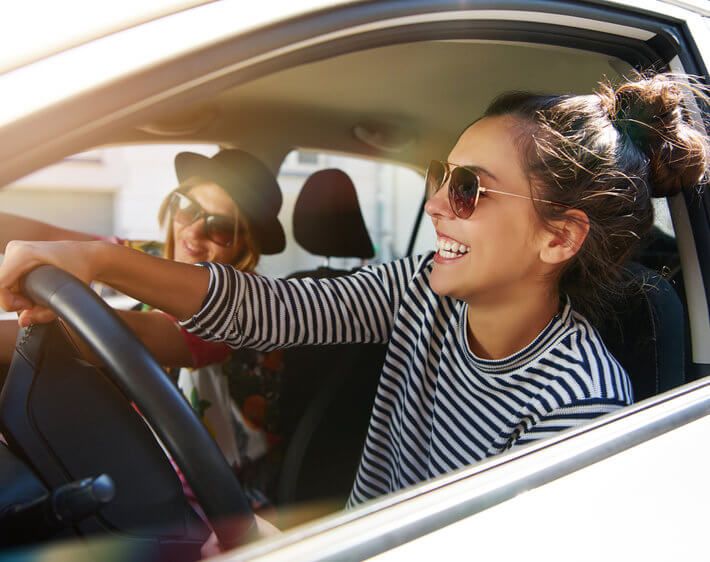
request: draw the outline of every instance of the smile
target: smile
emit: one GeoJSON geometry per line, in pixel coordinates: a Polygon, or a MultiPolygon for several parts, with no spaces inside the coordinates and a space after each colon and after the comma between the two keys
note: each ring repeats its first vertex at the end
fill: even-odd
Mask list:
{"type": "Polygon", "coordinates": [[[470,247],[451,239],[443,237],[438,237],[436,244],[436,252],[442,257],[446,259],[453,259],[461,257],[470,251],[470,247]]]}
{"type": "Polygon", "coordinates": [[[198,255],[203,253],[203,250],[201,248],[193,246],[187,242],[183,240],[182,243],[183,248],[190,254],[193,255],[198,255]]]}

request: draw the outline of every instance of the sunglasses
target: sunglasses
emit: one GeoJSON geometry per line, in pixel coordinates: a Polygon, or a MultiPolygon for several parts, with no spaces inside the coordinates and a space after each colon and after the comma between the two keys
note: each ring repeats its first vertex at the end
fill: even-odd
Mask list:
{"type": "Polygon", "coordinates": [[[234,243],[237,231],[237,227],[235,218],[223,215],[208,213],[196,202],[188,196],[178,192],[174,192],[171,196],[170,205],[170,210],[174,221],[182,226],[187,226],[199,220],[204,218],[203,226],[205,237],[215,243],[221,246],[228,247],[234,243]]]}
{"type": "Polygon", "coordinates": [[[473,213],[478,203],[481,194],[488,192],[541,202],[566,207],[565,205],[546,200],[496,190],[480,186],[480,177],[473,169],[465,166],[460,166],[432,159],[426,172],[425,181],[427,199],[432,198],[449,179],[448,190],[448,196],[451,207],[456,216],[463,219],[469,218],[473,213]]]}

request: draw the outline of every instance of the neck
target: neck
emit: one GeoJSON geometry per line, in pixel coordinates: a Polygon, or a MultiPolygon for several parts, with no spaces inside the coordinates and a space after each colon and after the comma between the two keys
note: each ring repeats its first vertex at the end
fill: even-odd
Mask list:
{"type": "Polygon", "coordinates": [[[484,298],[468,299],[468,324],[467,335],[470,348],[475,355],[484,359],[502,359],[519,351],[531,343],[548,324],[559,310],[559,295],[557,291],[550,291],[549,287],[532,287],[528,286],[523,289],[507,291],[505,295],[488,295],[484,298]]]}

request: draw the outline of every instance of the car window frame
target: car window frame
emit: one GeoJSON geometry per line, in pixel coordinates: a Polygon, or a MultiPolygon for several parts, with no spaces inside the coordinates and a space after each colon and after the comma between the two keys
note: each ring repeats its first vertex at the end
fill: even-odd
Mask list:
{"type": "MultiPolygon", "coordinates": [[[[363,506],[333,519],[317,522],[305,530],[293,531],[266,543],[254,545],[232,555],[233,560],[245,559],[257,553],[263,554],[273,548],[284,548],[292,541],[304,541],[309,533],[318,534],[319,541],[332,541],[332,533],[342,530],[354,522],[395,507],[405,502],[436,495],[444,482],[459,478],[471,478],[502,465],[534,458],[536,454],[553,454],[560,449],[562,444],[575,442],[575,446],[585,447],[597,438],[604,428],[619,430],[617,449],[605,449],[609,451],[618,451],[653,437],[698,417],[707,415],[710,408],[710,382],[700,381],[674,390],[596,421],[588,426],[560,434],[547,441],[485,461],[475,466],[424,484],[363,506]],[[642,412],[655,412],[658,416],[654,423],[650,421],[635,429],[635,441],[629,437],[629,430],[637,424],[642,412]],[[670,405],[672,412],[664,414],[662,409],[670,405]]],[[[114,88],[120,89],[117,84],[110,85],[104,93],[109,99],[106,104],[99,104],[99,109],[114,108],[110,117],[98,123],[89,123],[88,119],[77,129],[69,131],[71,123],[65,120],[61,124],[61,129],[68,129],[54,141],[45,138],[48,148],[35,151],[28,155],[11,158],[1,177],[10,177],[18,171],[35,166],[34,162],[50,159],[73,146],[82,146],[99,138],[112,127],[139,122],[158,108],[166,109],[183,102],[198,91],[202,94],[244,81],[291,64],[296,60],[314,60],[325,55],[322,49],[329,44],[302,46],[303,52],[283,53],[268,60],[260,59],[258,54],[254,54],[252,66],[243,66],[229,74],[220,75],[213,60],[204,71],[211,79],[203,84],[190,84],[200,77],[186,76],[184,72],[174,80],[183,84],[174,86],[169,99],[142,91],[149,99],[140,103],[130,99],[130,110],[116,101],[114,88]]],[[[702,206],[694,205],[692,200],[684,200],[684,206],[689,214],[686,227],[691,229],[698,244],[689,250],[687,260],[698,262],[699,281],[704,290],[706,312],[710,285],[710,258],[703,263],[700,259],[710,253],[710,224],[708,220],[709,198],[705,193],[702,206]]],[[[669,34],[683,27],[662,14],[655,17],[646,13],[629,12],[618,9],[605,10],[595,6],[578,8],[587,16],[598,15],[618,16],[620,20],[628,24],[638,20],[639,29],[653,28],[658,30],[659,42],[670,42],[669,34]]],[[[369,550],[355,551],[352,540],[338,548],[348,548],[347,555],[379,552],[395,544],[397,540],[408,540],[425,532],[430,532],[434,527],[415,527],[409,531],[396,527],[380,529],[377,541],[365,546],[369,550]]],[[[678,58],[678,67],[690,72],[704,68],[702,61],[694,61],[694,55],[687,42],[693,43],[686,29],[677,38],[682,52],[678,58]]],[[[27,126],[41,123],[41,119],[65,110],[68,106],[60,104],[36,115],[29,116],[18,123],[0,129],[0,134],[6,138],[18,125],[27,126]]],[[[209,49],[218,49],[213,47],[183,56],[162,66],[156,72],[168,72],[177,62],[194,64],[201,59],[217,52],[209,49]]],[[[357,10],[376,10],[372,5],[349,5],[332,12],[320,15],[325,18],[346,15],[357,10]]],[[[371,19],[388,13],[385,7],[392,13],[401,13],[405,10],[399,6],[395,11],[394,2],[382,2],[376,15],[368,14],[371,19]]],[[[462,517],[470,514],[470,508],[457,503],[447,512],[453,517],[462,517]]],[[[383,42],[382,30],[401,31],[401,25],[372,31],[369,40],[383,42]]],[[[266,48],[255,40],[255,44],[248,44],[241,53],[258,52],[266,48]]],[[[444,30],[439,19],[432,28],[428,29],[420,22],[422,36],[432,30],[439,32],[444,30]]],[[[335,52],[353,48],[353,42],[344,41],[336,46],[335,52]]],[[[584,458],[591,462],[603,459],[592,454],[595,449],[588,448],[584,458]]],[[[437,521],[435,529],[451,522],[451,516],[437,521]]],[[[549,3],[536,1],[531,5],[551,10],[549,3]]],[[[453,5],[457,2],[443,2],[450,10],[449,15],[454,13],[453,5]]],[[[354,37],[362,42],[369,39],[364,31],[362,35],[354,37]]],[[[502,495],[496,496],[498,502],[506,494],[515,490],[510,488],[502,495]]],[[[516,33],[520,28],[514,26],[505,33],[516,33]]],[[[515,6],[514,2],[504,1],[503,6],[515,6]]],[[[68,103],[73,108],[78,101],[71,99],[68,103]]],[[[313,21],[305,17],[298,25],[313,21]]],[[[132,84],[133,77],[127,79],[123,85],[132,84]]],[[[411,5],[422,6],[422,2],[412,2],[411,5]]],[[[23,144],[32,136],[24,135],[23,144]]],[[[333,21],[324,27],[332,26],[337,27],[333,21]]],[[[322,556],[308,559],[329,559],[322,556]]],[[[333,56],[333,50],[328,50],[328,56],[333,56]]],[[[316,549],[310,551],[310,555],[316,555],[316,549]]],[[[332,551],[324,549],[324,556],[332,551]]],[[[227,53],[221,53],[223,61],[227,53]]],[[[573,465],[569,470],[576,470],[573,465]]],[[[586,31],[584,37],[589,38],[586,31]]],[[[278,51],[277,46],[271,48],[278,51]]]]}

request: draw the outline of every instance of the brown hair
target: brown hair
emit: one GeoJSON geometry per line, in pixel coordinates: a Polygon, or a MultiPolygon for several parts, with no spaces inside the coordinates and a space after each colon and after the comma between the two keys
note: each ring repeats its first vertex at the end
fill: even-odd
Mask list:
{"type": "MultiPolygon", "coordinates": [[[[485,112],[484,117],[509,115],[517,119],[517,142],[533,196],[583,211],[589,219],[589,232],[581,248],[559,273],[559,292],[569,296],[575,308],[595,322],[608,311],[610,300],[625,286],[624,265],[653,224],[651,197],[667,197],[707,181],[710,150],[707,137],[688,123],[682,101],[687,94],[694,94],[702,101],[708,100],[704,89],[688,77],[657,74],[648,76],[639,76],[615,88],[605,83],[592,95],[543,96],[525,92],[510,92],[495,99],[485,112]]],[[[554,231],[553,221],[572,220],[563,206],[536,204],[537,213],[548,228],[554,231]]]]}
{"type": "MultiPolygon", "coordinates": [[[[237,217],[236,241],[240,246],[240,250],[231,265],[240,271],[251,272],[256,268],[261,254],[259,247],[250,227],[248,219],[240,212],[237,217]]],[[[170,201],[173,194],[177,192],[186,194],[192,189],[202,184],[214,182],[193,175],[183,182],[166,196],[161,204],[158,214],[159,225],[166,229],[166,237],[163,252],[163,256],[167,259],[174,259],[174,234],[172,226],[173,217],[170,207],[170,201]]]]}

